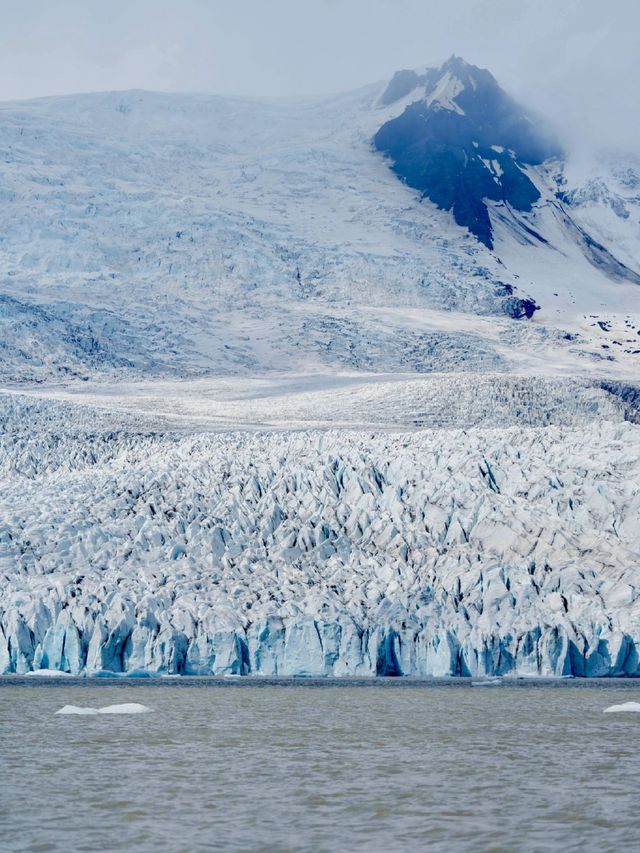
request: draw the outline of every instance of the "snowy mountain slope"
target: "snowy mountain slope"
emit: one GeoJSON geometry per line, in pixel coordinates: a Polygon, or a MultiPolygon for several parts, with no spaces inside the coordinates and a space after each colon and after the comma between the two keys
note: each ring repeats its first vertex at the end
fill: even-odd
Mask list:
{"type": "Polygon", "coordinates": [[[472,246],[467,252],[463,235],[452,263],[447,260],[448,229],[433,228],[433,212],[420,207],[416,217],[404,215],[406,195],[369,151],[368,133],[350,120],[367,112],[371,91],[343,99],[286,105],[140,93],[88,96],[5,107],[0,118],[3,157],[2,288],[9,296],[52,312],[60,301],[111,312],[118,320],[136,324],[141,346],[150,343],[157,352],[156,369],[172,371],[160,352],[176,350],[191,362],[178,371],[256,369],[276,355],[281,368],[304,357],[306,332],[301,315],[287,316],[290,305],[313,303],[310,313],[319,320],[327,304],[383,306],[393,303],[497,311],[511,298],[503,286],[489,280],[479,288],[472,246]],[[432,234],[420,245],[411,231],[432,234]]]}
{"type": "Polygon", "coordinates": [[[124,420],[114,432],[105,416],[63,405],[5,396],[0,400],[6,429],[0,437],[0,672],[32,670],[311,675],[640,674],[640,621],[638,576],[640,489],[639,427],[610,411],[608,418],[584,410],[573,426],[388,434],[332,432],[188,434],[135,432],[124,420]]]}
{"type": "MultiPolygon", "coordinates": [[[[416,371],[521,369],[522,352],[544,352],[537,369],[547,373],[560,363],[579,373],[595,354],[594,369],[633,374],[638,360],[622,348],[611,365],[599,327],[583,323],[585,313],[608,320],[621,303],[635,324],[640,316],[640,289],[593,266],[570,234],[553,232],[554,247],[521,244],[522,227],[514,233],[494,220],[496,252],[489,252],[443,212],[398,181],[371,145],[376,131],[412,103],[412,92],[388,105],[380,104],[382,85],[341,96],[288,102],[131,92],[56,98],[0,106],[0,294],[5,297],[0,317],[4,353],[0,366],[5,381],[66,381],[97,378],[253,374],[268,370],[331,370],[416,371]],[[474,330],[472,316],[491,317],[510,344],[495,352],[487,324],[474,330]],[[539,305],[532,322],[521,323],[539,305]]],[[[547,214],[533,206],[532,221],[547,214]]],[[[535,174],[536,187],[547,179],[535,174]]]]}
{"type": "Polygon", "coordinates": [[[638,159],[592,155],[586,164],[583,155],[563,160],[557,143],[552,142],[541,118],[533,119],[502,90],[489,72],[453,57],[441,67],[420,72],[398,72],[382,95],[382,104],[397,103],[399,115],[386,122],[375,136],[375,146],[388,156],[394,172],[442,208],[451,210],[456,220],[489,246],[511,273],[520,290],[529,293],[537,308],[536,321],[558,327],[563,324],[571,335],[590,338],[589,352],[582,351],[593,363],[631,361],[637,371],[638,339],[637,288],[640,284],[640,218],[637,205],[638,159]]]}
{"type": "Polygon", "coordinates": [[[611,155],[596,159],[588,157],[584,159],[575,158],[567,163],[556,179],[561,199],[571,212],[572,218],[586,231],[605,246],[615,246],[615,254],[627,267],[636,271],[640,271],[640,159],[636,156],[623,159],[611,155]]]}

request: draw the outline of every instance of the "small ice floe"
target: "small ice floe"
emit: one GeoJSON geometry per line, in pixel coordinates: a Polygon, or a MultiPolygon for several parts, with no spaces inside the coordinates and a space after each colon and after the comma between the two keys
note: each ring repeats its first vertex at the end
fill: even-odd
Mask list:
{"type": "Polygon", "coordinates": [[[603,713],[614,713],[631,712],[640,713],[640,702],[627,702],[622,704],[617,705],[613,705],[605,709],[603,713]]]}
{"type": "Polygon", "coordinates": [[[101,714],[134,714],[147,713],[152,711],[152,709],[141,704],[135,703],[125,703],[116,705],[106,706],[97,710],[101,714]]]}
{"type": "Polygon", "coordinates": [[[476,680],[472,680],[471,685],[474,687],[494,687],[498,686],[502,684],[502,678],[486,678],[488,679],[476,680]]]}
{"type": "Polygon", "coordinates": [[[57,670],[39,669],[24,673],[24,677],[29,677],[66,678],[70,677],[71,678],[76,677],[71,673],[57,670]]]}
{"type": "Polygon", "coordinates": [[[96,708],[75,706],[73,705],[66,705],[58,710],[55,714],[70,715],[95,715],[99,714],[99,710],[96,708]]]}
{"type": "Polygon", "coordinates": [[[67,705],[56,712],[56,714],[65,715],[104,715],[109,714],[114,715],[147,713],[153,711],[149,707],[136,703],[117,704],[100,708],[86,707],[71,705],[67,705]]]}

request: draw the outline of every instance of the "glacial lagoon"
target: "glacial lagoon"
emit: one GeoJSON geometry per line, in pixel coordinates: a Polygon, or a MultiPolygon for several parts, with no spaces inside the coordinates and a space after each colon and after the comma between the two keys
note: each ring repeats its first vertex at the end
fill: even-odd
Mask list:
{"type": "Polygon", "coordinates": [[[371,679],[349,681],[197,678],[131,679],[17,678],[0,678],[0,836],[3,853],[18,851],[262,851],[544,851],[634,851],[640,848],[640,829],[637,818],[639,713],[604,713],[607,708],[640,700],[640,680],[544,680],[530,681],[371,679]],[[87,714],[57,713],[67,705],[91,709],[87,714]],[[125,713],[143,705],[149,713],[125,713]]]}

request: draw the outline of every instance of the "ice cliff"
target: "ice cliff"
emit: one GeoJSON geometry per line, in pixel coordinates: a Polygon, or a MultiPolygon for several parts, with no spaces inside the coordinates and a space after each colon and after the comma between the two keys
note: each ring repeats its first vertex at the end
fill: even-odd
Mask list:
{"type": "Polygon", "coordinates": [[[535,426],[520,423],[515,396],[513,425],[502,429],[427,429],[414,432],[298,431],[266,433],[185,433],[137,430],[124,420],[117,430],[107,417],[89,409],[7,395],[0,396],[0,673],[41,669],[82,672],[305,675],[640,675],[640,428],[606,391],[585,390],[593,404],[582,408],[575,387],[566,394],[577,401],[573,423],[549,424],[542,406],[535,426]]]}

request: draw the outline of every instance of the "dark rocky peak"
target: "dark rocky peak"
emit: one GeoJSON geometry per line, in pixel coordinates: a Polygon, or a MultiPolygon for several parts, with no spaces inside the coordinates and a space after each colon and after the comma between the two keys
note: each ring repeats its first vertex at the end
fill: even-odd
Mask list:
{"type": "Polygon", "coordinates": [[[414,70],[405,70],[396,71],[384,92],[380,98],[380,105],[387,106],[405,97],[415,89],[423,84],[422,77],[414,70]]]}
{"type": "Polygon", "coordinates": [[[459,57],[453,56],[441,66],[422,73],[403,71],[395,75],[382,97],[392,103],[420,88],[415,101],[409,104],[399,116],[385,123],[374,137],[375,147],[391,158],[393,169],[401,179],[444,209],[451,210],[457,223],[468,228],[486,247],[493,248],[493,234],[486,199],[506,203],[520,211],[529,211],[539,197],[539,192],[526,173],[525,165],[537,165],[561,152],[540,121],[533,120],[522,107],[502,89],[489,71],[470,64],[459,57]]]}
{"type": "Polygon", "coordinates": [[[380,105],[389,105],[404,98],[416,89],[421,89],[418,98],[441,105],[439,98],[447,89],[455,104],[458,95],[468,88],[474,92],[479,85],[498,85],[490,72],[470,64],[461,58],[454,55],[438,68],[429,68],[421,72],[408,69],[397,71],[392,78],[380,99],[380,105]]]}

